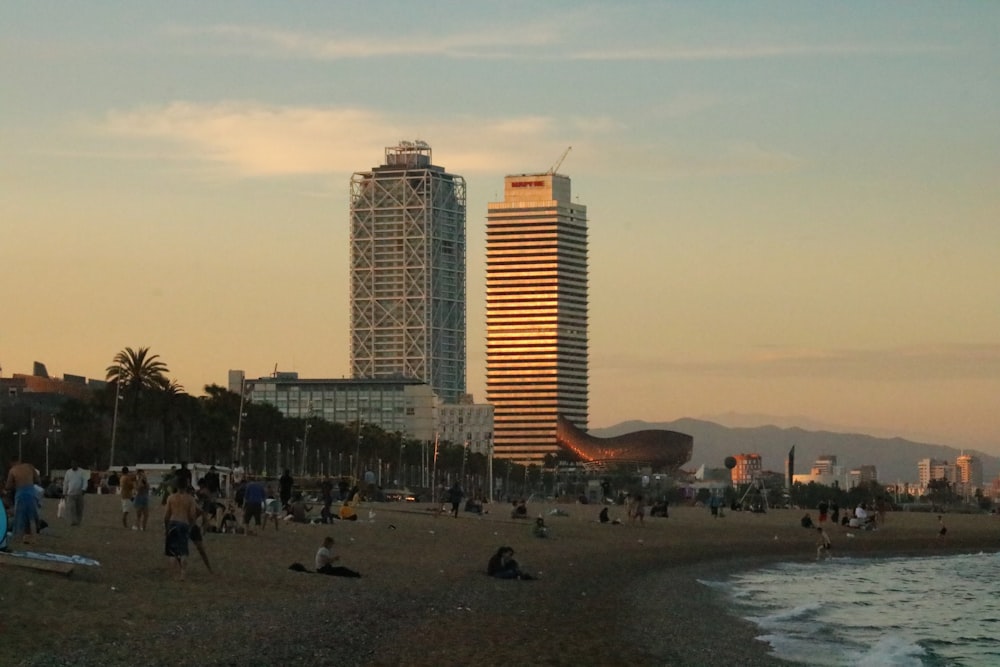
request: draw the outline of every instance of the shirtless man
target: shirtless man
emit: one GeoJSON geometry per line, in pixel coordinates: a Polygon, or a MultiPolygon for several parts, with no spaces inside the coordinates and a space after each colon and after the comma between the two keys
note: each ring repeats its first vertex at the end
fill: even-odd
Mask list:
{"type": "Polygon", "coordinates": [[[165,555],[177,563],[179,570],[179,578],[184,581],[186,572],[186,559],[188,555],[188,543],[190,535],[191,527],[196,521],[198,511],[195,498],[185,490],[176,490],[166,500],[164,517],[165,537],[165,555]]]}
{"type": "Polygon", "coordinates": [[[5,486],[6,492],[13,492],[14,502],[14,509],[13,534],[15,539],[20,535],[24,544],[31,543],[28,537],[32,524],[37,524],[38,518],[38,502],[35,487],[39,480],[35,467],[31,464],[14,459],[11,463],[5,486]]]}

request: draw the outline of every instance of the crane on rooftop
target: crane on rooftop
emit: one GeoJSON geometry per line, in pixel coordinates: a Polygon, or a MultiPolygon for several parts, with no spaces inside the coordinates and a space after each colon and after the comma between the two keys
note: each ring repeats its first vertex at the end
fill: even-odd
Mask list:
{"type": "Polygon", "coordinates": [[[558,159],[546,173],[551,174],[555,174],[565,159],[572,148],[572,146],[568,146],[558,159]]]}

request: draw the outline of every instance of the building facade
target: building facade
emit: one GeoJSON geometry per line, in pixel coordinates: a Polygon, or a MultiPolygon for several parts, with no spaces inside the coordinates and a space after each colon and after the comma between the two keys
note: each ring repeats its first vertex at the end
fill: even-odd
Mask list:
{"type": "Polygon", "coordinates": [[[390,378],[413,378],[428,383],[441,400],[453,404],[466,392],[466,192],[464,179],[432,164],[432,150],[426,143],[403,141],[398,146],[386,148],[384,165],[352,176],[350,194],[351,238],[351,373],[355,379],[390,378]]]}
{"type": "Polygon", "coordinates": [[[473,452],[488,455],[492,448],[494,422],[493,418],[494,410],[491,404],[476,404],[471,395],[466,395],[459,403],[438,405],[437,418],[438,435],[442,441],[457,445],[463,445],[473,452]]]}
{"type": "Polygon", "coordinates": [[[959,493],[966,495],[973,495],[977,489],[983,488],[983,471],[982,460],[975,456],[963,454],[956,459],[957,477],[960,488],[956,489],[959,493]]]}
{"type": "Polygon", "coordinates": [[[957,466],[946,461],[932,458],[926,458],[918,461],[918,465],[919,483],[922,488],[926,489],[931,480],[945,480],[949,482],[953,485],[960,481],[957,466]]]}
{"type": "Polygon", "coordinates": [[[271,376],[253,379],[245,377],[242,371],[229,371],[229,390],[238,393],[242,390],[248,402],[273,404],[285,417],[306,419],[313,417],[336,423],[347,424],[366,423],[376,425],[387,432],[400,432],[403,437],[427,441],[433,440],[436,432],[436,397],[429,385],[418,380],[406,379],[300,379],[297,373],[279,372],[271,376]]]}
{"type": "Polygon", "coordinates": [[[762,473],[762,457],[756,453],[741,453],[734,456],[736,463],[731,472],[731,481],[734,486],[738,486],[751,483],[762,473]]]}
{"type": "Polygon", "coordinates": [[[588,239],[586,207],[571,199],[571,183],[568,177],[553,172],[505,177],[503,202],[488,203],[487,228],[487,401],[494,406],[494,444],[496,457],[536,463],[557,450],[557,424],[560,414],[581,430],[587,430],[589,417],[588,330],[588,239]]]}

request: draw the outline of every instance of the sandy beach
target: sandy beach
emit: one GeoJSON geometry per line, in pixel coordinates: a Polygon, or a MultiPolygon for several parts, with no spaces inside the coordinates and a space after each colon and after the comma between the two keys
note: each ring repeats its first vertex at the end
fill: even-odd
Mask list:
{"type": "MultiPolygon", "coordinates": [[[[750,623],[727,615],[726,601],[697,579],[723,579],[727,573],[779,560],[814,560],[816,533],[799,527],[800,510],[773,510],[767,514],[729,513],[715,520],[705,508],[671,507],[671,518],[647,518],[643,525],[602,525],[597,522],[598,505],[559,505],[570,516],[549,516],[554,504],[529,503],[529,516],[543,514],[551,530],[549,539],[533,538],[530,521],[509,519],[509,506],[498,505],[488,515],[439,516],[425,504],[375,503],[362,507],[359,521],[319,525],[282,524],[253,536],[208,534],[205,542],[215,573],[208,572],[192,548],[187,581],[179,582],[163,556],[162,509],[154,504],[147,533],[122,528],[116,496],[88,496],[83,526],[73,528],[55,516],[56,501],[47,501],[43,514],[52,525],[31,550],[86,556],[100,561],[100,567],[77,567],[71,577],[7,566],[0,568],[0,663],[7,665],[160,665],[495,665],[597,665],[613,663],[644,665],[786,665],[770,654],[750,623]],[[290,572],[293,561],[311,568],[314,553],[326,535],[334,537],[341,564],[362,572],[360,580],[290,572]],[[485,576],[485,562],[500,545],[512,545],[523,568],[538,577],[535,581],[500,581],[485,576]]],[[[997,551],[1000,522],[990,515],[947,515],[948,536],[938,538],[936,514],[892,512],[883,528],[870,533],[829,526],[836,556],[997,551]]]]}

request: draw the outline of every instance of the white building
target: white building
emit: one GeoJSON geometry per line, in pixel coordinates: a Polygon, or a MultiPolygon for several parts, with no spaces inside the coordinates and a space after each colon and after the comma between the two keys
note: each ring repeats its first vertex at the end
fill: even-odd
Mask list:
{"type": "Polygon", "coordinates": [[[528,462],[542,460],[547,453],[556,451],[557,416],[561,414],[578,427],[587,431],[589,415],[588,334],[588,237],[586,207],[572,200],[570,178],[553,171],[505,177],[503,202],[488,203],[487,228],[487,401],[494,406],[494,438],[496,457],[528,462]]]}
{"type": "Polygon", "coordinates": [[[414,378],[427,382],[443,402],[456,402],[466,391],[466,193],[464,179],[432,164],[432,150],[426,143],[403,141],[398,146],[385,148],[385,164],[352,176],[350,197],[351,233],[351,371],[353,379],[414,378]]]}
{"type": "Polygon", "coordinates": [[[470,451],[488,455],[492,447],[493,429],[493,406],[489,404],[475,404],[469,394],[461,402],[454,404],[441,404],[438,408],[438,432],[441,440],[457,445],[467,446],[470,451]]]}

